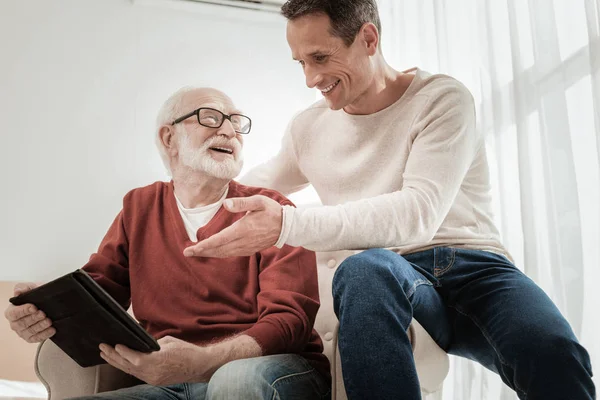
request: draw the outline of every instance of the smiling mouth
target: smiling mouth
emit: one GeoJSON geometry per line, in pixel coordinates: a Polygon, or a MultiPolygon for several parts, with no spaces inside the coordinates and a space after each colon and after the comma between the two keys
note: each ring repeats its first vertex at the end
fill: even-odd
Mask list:
{"type": "Polygon", "coordinates": [[[228,148],[220,147],[211,147],[210,150],[211,150],[222,153],[229,154],[233,154],[233,150],[228,148]]]}
{"type": "Polygon", "coordinates": [[[322,93],[325,94],[329,93],[332,90],[341,82],[341,80],[337,80],[337,81],[325,88],[326,89],[321,90],[322,93]]]}

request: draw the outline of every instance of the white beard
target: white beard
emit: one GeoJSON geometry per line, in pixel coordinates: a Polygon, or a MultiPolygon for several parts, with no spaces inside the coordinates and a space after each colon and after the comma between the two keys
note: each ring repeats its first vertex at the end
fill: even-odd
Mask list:
{"type": "Polygon", "coordinates": [[[187,132],[183,131],[180,136],[181,137],[178,148],[179,160],[185,166],[195,171],[204,173],[218,179],[226,179],[230,180],[239,175],[243,166],[243,157],[240,144],[235,140],[228,140],[215,137],[207,140],[200,148],[196,149],[192,148],[187,132]],[[228,157],[222,161],[218,161],[212,158],[208,148],[226,144],[235,146],[235,153],[238,158],[237,160],[233,157],[228,157]]]}

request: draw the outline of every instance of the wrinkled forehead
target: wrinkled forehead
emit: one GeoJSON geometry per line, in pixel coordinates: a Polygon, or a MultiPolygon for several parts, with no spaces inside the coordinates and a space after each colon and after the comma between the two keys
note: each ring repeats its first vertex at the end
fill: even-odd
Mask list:
{"type": "Polygon", "coordinates": [[[241,113],[241,111],[236,108],[231,98],[224,93],[215,89],[205,88],[203,89],[198,89],[188,93],[184,97],[182,106],[186,110],[190,111],[202,107],[207,107],[216,109],[226,114],[241,113]]]}

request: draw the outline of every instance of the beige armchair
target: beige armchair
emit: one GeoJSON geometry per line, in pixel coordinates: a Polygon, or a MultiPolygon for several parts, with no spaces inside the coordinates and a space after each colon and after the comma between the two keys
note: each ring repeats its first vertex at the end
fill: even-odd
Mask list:
{"type": "MultiPolygon", "coordinates": [[[[42,383],[47,387],[49,399],[55,400],[98,393],[131,386],[137,383],[136,379],[108,365],[85,368],[80,367],[52,342],[48,340],[38,346],[35,363],[35,370],[42,383]]],[[[324,352],[330,360],[333,383],[332,392],[332,400],[346,400],[346,395],[343,382],[340,359],[337,344],[337,335],[339,324],[333,310],[333,300],[331,292],[333,275],[342,260],[357,252],[342,251],[340,252],[322,252],[317,254],[321,307],[317,316],[315,327],[323,340],[324,352]]],[[[423,397],[439,391],[448,372],[449,365],[448,356],[433,340],[417,321],[413,320],[409,328],[409,335],[412,345],[423,397]]]]}

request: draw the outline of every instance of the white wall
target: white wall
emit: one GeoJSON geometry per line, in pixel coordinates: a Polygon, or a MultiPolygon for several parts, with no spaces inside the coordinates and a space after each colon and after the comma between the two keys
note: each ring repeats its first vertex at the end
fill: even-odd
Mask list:
{"type": "Polygon", "coordinates": [[[254,121],[253,130],[245,142],[246,169],[264,160],[278,149],[281,134],[293,113],[315,100],[314,92],[305,88],[301,69],[293,62],[285,38],[285,20],[278,15],[191,3],[160,0],[0,0],[0,118],[2,122],[0,164],[3,184],[0,199],[0,280],[46,280],[80,267],[95,249],[121,206],[122,196],[131,188],[167,179],[153,143],[155,115],[162,102],[171,92],[186,84],[210,85],[225,90],[254,121]]]}

